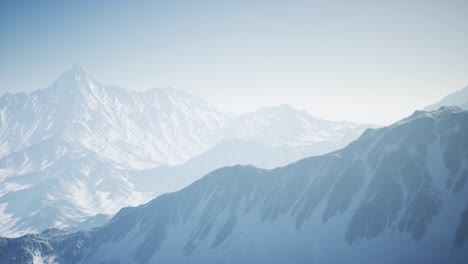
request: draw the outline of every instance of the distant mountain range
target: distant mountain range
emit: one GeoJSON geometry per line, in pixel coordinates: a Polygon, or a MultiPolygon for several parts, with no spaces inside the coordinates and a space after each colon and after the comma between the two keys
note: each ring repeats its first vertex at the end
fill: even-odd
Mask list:
{"type": "Polygon", "coordinates": [[[79,65],[63,73],[50,87],[29,93],[5,94],[0,98],[0,236],[16,236],[55,227],[62,228],[77,228],[101,224],[123,207],[141,204],[163,193],[180,189],[214,169],[227,165],[250,164],[268,168],[284,165],[307,156],[323,154],[343,147],[356,138],[369,126],[345,122],[332,122],[312,117],[304,111],[300,111],[286,105],[261,109],[255,112],[237,116],[217,109],[202,99],[180,90],[166,88],[149,90],[144,92],[132,92],[118,87],[105,85],[91,78],[79,65]]]}
{"type": "Polygon", "coordinates": [[[466,86],[466,87],[453,93],[446,96],[444,98],[437,102],[424,108],[425,111],[431,111],[439,109],[442,106],[457,106],[461,108],[461,109],[468,110],[468,86],[466,86]]]}
{"type": "Polygon", "coordinates": [[[102,227],[74,233],[52,230],[36,235],[0,239],[0,263],[27,263],[33,261],[68,263],[468,263],[468,112],[456,107],[443,107],[436,111],[428,112],[420,111],[388,127],[367,130],[358,139],[342,149],[325,155],[306,158],[283,167],[269,170],[248,166],[225,167],[212,172],[182,190],[160,196],[146,204],[136,207],[123,209],[102,227]]]}

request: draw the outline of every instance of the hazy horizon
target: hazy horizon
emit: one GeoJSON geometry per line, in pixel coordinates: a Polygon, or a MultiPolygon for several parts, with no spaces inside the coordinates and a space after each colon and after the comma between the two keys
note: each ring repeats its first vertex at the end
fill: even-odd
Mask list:
{"type": "Polygon", "coordinates": [[[339,1],[292,0],[188,1],[144,0],[56,1],[0,1],[0,222],[0,263],[229,263],[325,263],[468,263],[468,0],[387,1],[375,0],[339,1]]]}
{"type": "Polygon", "coordinates": [[[96,79],[104,83],[119,86],[129,90],[143,91],[153,87],[174,87],[202,97],[218,108],[239,114],[254,111],[262,107],[287,104],[321,118],[382,125],[390,124],[468,85],[468,32],[467,3],[463,1],[385,2],[360,1],[352,3],[344,2],[297,1],[291,2],[272,1],[267,4],[261,1],[226,3],[207,1],[193,3],[141,1],[132,5],[125,2],[94,2],[64,3],[51,1],[39,3],[2,2],[0,10],[0,93],[30,91],[47,87],[64,71],[79,63],[96,79]]]}

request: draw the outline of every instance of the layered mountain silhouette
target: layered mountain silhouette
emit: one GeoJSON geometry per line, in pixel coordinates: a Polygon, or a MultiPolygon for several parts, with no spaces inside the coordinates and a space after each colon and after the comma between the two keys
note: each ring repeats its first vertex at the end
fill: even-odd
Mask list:
{"type": "Polygon", "coordinates": [[[420,111],[388,127],[367,130],[355,141],[344,148],[328,154],[303,159],[283,167],[268,170],[249,166],[225,167],[214,171],[182,190],[160,196],[144,205],[122,209],[109,223],[102,227],[74,233],[52,230],[36,235],[28,235],[17,238],[4,238],[0,240],[0,263],[23,263],[34,260],[64,263],[464,263],[468,261],[468,188],[466,183],[468,176],[468,112],[456,107],[443,107],[435,111],[428,112],[420,111]]]}
{"type": "Polygon", "coordinates": [[[124,206],[135,206],[146,202],[160,194],[182,188],[216,168],[237,164],[251,164],[268,168],[280,166],[310,155],[324,154],[344,146],[361,134],[369,126],[343,122],[332,122],[315,118],[304,112],[285,105],[261,109],[255,112],[237,116],[217,109],[201,98],[176,89],[166,88],[151,89],[143,92],[135,92],[103,84],[91,77],[77,64],[73,69],[64,72],[50,87],[29,93],[5,94],[0,98],[0,236],[18,236],[25,233],[38,232],[51,228],[79,228],[86,226],[100,225],[124,206]]]}

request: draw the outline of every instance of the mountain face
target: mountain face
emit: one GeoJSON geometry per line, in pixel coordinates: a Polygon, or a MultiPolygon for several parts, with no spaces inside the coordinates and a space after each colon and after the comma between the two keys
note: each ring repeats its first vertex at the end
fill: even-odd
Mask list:
{"type": "Polygon", "coordinates": [[[441,100],[435,103],[424,108],[425,111],[431,111],[436,110],[441,107],[444,106],[457,106],[463,109],[464,110],[468,110],[468,86],[466,86],[466,87],[453,93],[446,96],[441,100]]]}
{"type": "Polygon", "coordinates": [[[0,263],[26,263],[35,259],[68,263],[468,263],[468,144],[468,112],[458,108],[446,107],[432,112],[417,111],[411,116],[385,128],[368,130],[358,139],[345,148],[325,155],[307,158],[283,167],[270,170],[259,169],[251,166],[237,166],[218,169],[180,191],[160,196],[144,205],[123,209],[105,226],[88,231],[69,233],[52,230],[42,234],[0,239],[0,263]]]}
{"type": "Polygon", "coordinates": [[[39,232],[51,228],[78,228],[99,225],[124,206],[135,206],[146,202],[160,194],[182,188],[211,171],[222,166],[238,164],[250,164],[270,168],[286,164],[309,155],[321,154],[335,150],[354,139],[368,126],[360,125],[346,125],[320,120],[286,106],[266,108],[256,112],[240,116],[235,116],[216,109],[200,98],[175,89],[152,89],[145,92],[130,92],[121,88],[102,84],[88,76],[81,67],[77,66],[61,75],[50,87],[29,93],[5,94],[0,98],[0,236],[18,236],[26,233],[39,232]]]}
{"type": "Polygon", "coordinates": [[[215,109],[199,98],[175,89],[155,89],[144,92],[129,92],[120,88],[103,85],[87,76],[79,66],[62,74],[49,88],[26,94],[5,94],[0,100],[0,120],[2,129],[0,133],[0,156],[4,157],[12,152],[16,152],[49,138],[54,137],[87,149],[122,168],[140,169],[156,167],[161,164],[173,165],[182,163],[206,150],[219,141],[214,133],[223,127],[229,116],[215,109]]]}
{"type": "Polygon", "coordinates": [[[120,88],[103,85],[87,76],[78,65],[73,69],[64,73],[48,88],[30,93],[6,94],[0,98],[0,234],[4,236],[15,236],[30,232],[35,232],[54,227],[65,228],[83,223],[87,218],[101,214],[113,215],[124,206],[141,204],[155,197],[153,192],[144,193],[137,190],[130,180],[131,171],[154,167],[164,164],[179,164],[204,151],[219,141],[217,133],[230,116],[215,109],[199,98],[174,89],[155,89],[144,92],[129,92],[120,88]]]}
{"type": "Polygon", "coordinates": [[[15,236],[55,227],[64,228],[83,224],[89,217],[104,214],[113,215],[124,205],[138,205],[149,200],[154,197],[151,193],[145,193],[135,190],[133,183],[129,181],[129,174],[122,170],[117,169],[110,163],[101,159],[91,151],[84,149],[79,149],[74,145],[54,138],[50,138],[39,143],[33,145],[20,152],[8,156],[0,162],[3,168],[19,168],[15,171],[10,171],[10,175],[1,183],[0,204],[0,217],[2,224],[0,228],[0,233],[10,236],[15,236]]]}

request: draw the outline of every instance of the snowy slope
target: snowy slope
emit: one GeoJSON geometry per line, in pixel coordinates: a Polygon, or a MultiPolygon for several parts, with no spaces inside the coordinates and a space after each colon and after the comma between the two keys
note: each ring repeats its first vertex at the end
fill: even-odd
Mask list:
{"type": "Polygon", "coordinates": [[[80,224],[89,217],[101,214],[112,215],[124,206],[141,204],[156,196],[153,192],[144,194],[136,189],[130,179],[128,171],[155,167],[164,164],[179,164],[203,152],[219,141],[217,133],[230,118],[229,114],[218,111],[201,99],[176,89],[154,89],[143,92],[129,92],[121,88],[103,85],[89,77],[78,65],[72,70],[64,72],[50,87],[30,93],[6,94],[0,98],[0,234],[4,236],[15,236],[29,232],[35,232],[54,227],[72,227],[80,224]]]}
{"type": "Polygon", "coordinates": [[[99,158],[91,151],[84,149],[78,149],[71,144],[52,137],[6,157],[0,161],[0,165],[5,168],[14,168],[5,173],[6,179],[0,183],[0,218],[2,223],[0,227],[0,233],[5,236],[17,236],[29,232],[35,232],[53,227],[71,227],[79,225],[90,217],[99,214],[113,215],[123,206],[132,204],[137,205],[145,202],[154,197],[152,193],[145,193],[135,190],[134,184],[130,182],[128,173],[118,169],[110,162],[99,158]]]}
{"type": "Polygon", "coordinates": [[[436,110],[442,106],[457,106],[465,110],[468,110],[468,86],[466,86],[466,87],[453,93],[446,96],[441,100],[431,105],[425,107],[424,110],[427,111],[431,111],[436,110]]]}
{"type": "Polygon", "coordinates": [[[216,109],[202,99],[179,90],[171,89],[153,89],[143,92],[131,92],[121,88],[102,84],[92,78],[78,65],[61,75],[50,87],[29,93],[5,94],[0,98],[0,236],[16,236],[30,232],[38,232],[53,227],[77,229],[81,226],[97,225],[107,218],[98,214],[112,215],[125,206],[142,204],[162,193],[181,189],[210,171],[223,166],[238,164],[251,164],[269,168],[279,166],[310,155],[322,154],[338,149],[357,137],[367,126],[341,122],[336,123],[313,118],[305,112],[285,106],[265,108],[253,113],[237,116],[216,109]]]}
{"type": "Polygon", "coordinates": [[[27,262],[36,257],[70,263],[332,263],[466,263],[468,259],[468,188],[466,184],[468,176],[468,112],[457,108],[443,108],[433,112],[419,112],[388,127],[375,130],[369,129],[357,140],[345,148],[326,155],[307,158],[278,169],[264,170],[249,166],[226,167],[215,171],[180,191],[161,196],[142,206],[122,209],[106,226],[90,231],[66,234],[54,232],[0,240],[0,259],[2,263],[27,262]]]}

